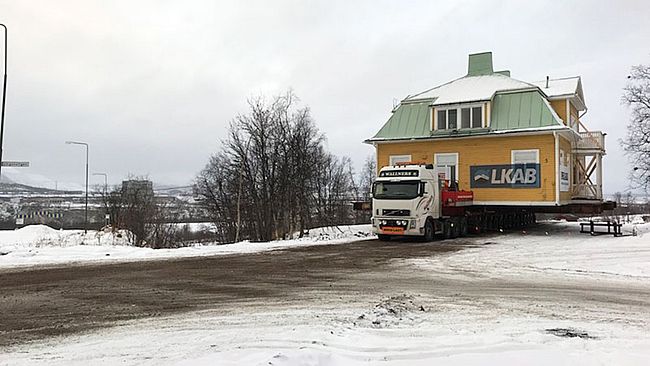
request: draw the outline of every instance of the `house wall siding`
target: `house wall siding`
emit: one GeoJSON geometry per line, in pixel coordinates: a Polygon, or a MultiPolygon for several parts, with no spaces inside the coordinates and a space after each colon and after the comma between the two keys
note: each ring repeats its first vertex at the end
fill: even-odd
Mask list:
{"type": "Polygon", "coordinates": [[[567,101],[563,99],[564,100],[551,100],[550,103],[551,106],[558,115],[563,121],[565,125],[568,125],[569,121],[567,118],[566,107],[566,105],[567,101]]]}
{"type": "Polygon", "coordinates": [[[458,177],[460,188],[466,190],[470,190],[470,166],[483,165],[511,164],[511,150],[539,149],[539,154],[541,170],[541,181],[540,188],[473,188],[475,201],[521,202],[555,202],[556,197],[555,150],[555,140],[552,133],[539,135],[508,136],[439,140],[398,142],[377,144],[377,165],[378,169],[388,165],[390,155],[401,155],[410,154],[413,161],[420,162],[433,163],[435,153],[459,153],[458,170],[458,177]]]}

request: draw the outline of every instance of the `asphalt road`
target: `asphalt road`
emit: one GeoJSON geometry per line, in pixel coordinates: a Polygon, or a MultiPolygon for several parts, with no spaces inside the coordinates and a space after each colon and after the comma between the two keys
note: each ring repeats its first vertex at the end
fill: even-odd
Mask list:
{"type": "Polygon", "coordinates": [[[484,237],[464,240],[424,243],[365,241],[346,244],[303,247],[261,253],[115,264],[83,265],[23,270],[2,270],[0,276],[0,348],[40,339],[111,326],[121,321],[206,309],[228,309],[254,304],[258,306],[309,305],[310,303],[336,300],[344,303],[379,293],[417,292],[445,298],[450,301],[473,301],[485,306],[493,306],[511,310],[532,303],[538,304],[534,311],[572,315],[577,307],[589,317],[617,317],[627,322],[643,322],[650,310],[650,287],[623,287],[605,283],[558,282],[529,279],[518,281],[489,278],[480,276],[456,278],[443,274],[422,273],[412,266],[400,265],[400,259],[428,258],[473,246],[489,245],[484,237]]]}

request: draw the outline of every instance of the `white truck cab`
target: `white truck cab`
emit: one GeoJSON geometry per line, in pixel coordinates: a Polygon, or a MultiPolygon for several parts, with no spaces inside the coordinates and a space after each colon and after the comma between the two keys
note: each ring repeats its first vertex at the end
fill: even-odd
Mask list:
{"type": "Polygon", "coordinates": [[[437,172],[432,165],[420,164],[407,164],[383,167],[372,187],[372,229],[383,241],[394,235],[423,237],[428,240],[432,240],[437,228],[436,223],[441,216],[440,186],[437,172]]]}

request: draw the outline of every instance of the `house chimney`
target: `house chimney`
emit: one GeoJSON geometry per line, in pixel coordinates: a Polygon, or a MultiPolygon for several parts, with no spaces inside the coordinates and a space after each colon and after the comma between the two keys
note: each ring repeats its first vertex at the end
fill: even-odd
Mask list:
{"type": "Polygon", "coordinates": [[[549,86],[549,76],[546,76],[546,81],[545,88],[548,88],[549,86]]]}
{"type": "Polygon", "coordinates": [[[493,69],[492,58],[492,52],[483,52],[485,53],[470,54],[469,57],[468,68],[468,72],[467,76],[471,76],[490,75],[494,73],[493,69]]]}

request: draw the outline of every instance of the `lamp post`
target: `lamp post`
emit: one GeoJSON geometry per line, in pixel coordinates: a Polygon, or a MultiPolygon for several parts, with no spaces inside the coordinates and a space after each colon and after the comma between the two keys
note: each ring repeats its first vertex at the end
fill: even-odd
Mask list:
{"type": "Polygon", "coordinates": [[[4,28],[4,70],[3,79],[2,102],[2,106],[0,114],[0,177],[1,175],[1,167],[3,147],[4,124],[5,110],[6,97],[7,75],[7,60],[8,62],[7,52],[8,48],[7,43],[7,28],[4,24],[0,24],[1,27],[4,28]]]}
{"type": "Polygon", "coordinates": [[[88,144],[84,142],[71,141],[67,141],[64,143],[69,144],[81,145],[85,146],[86,150],[86,159],[85,182],[85,214],[84,229],[84,233],[87,233],[88,219],[88,162],[89,148],[88,144]]]}
{"type": "Polygon", "coordinates": [[[107,173],[94,173],[91,175],[96,176],[103,176],[104,178],[104,187],[103,198],[106,210],[105,217],[105,223],[107,226],[110,222],[110,219],[108,207],[107,186],[107,173]]]}

